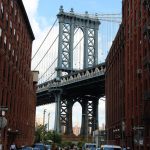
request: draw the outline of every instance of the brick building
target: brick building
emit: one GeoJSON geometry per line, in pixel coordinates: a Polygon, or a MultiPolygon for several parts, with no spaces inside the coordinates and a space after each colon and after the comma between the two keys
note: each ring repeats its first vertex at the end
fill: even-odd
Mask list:
{"type": "Polygon", "coordinates": [[[150,0],[123,0],[123,19],[125,38],[125,107],[126,133],[127,145],[129,145],[135,149],[150,149],[150,40],[149,42],[150,36],[150,0]]]}
{"type": "Polygon", "coordinates": [[[34,140],[35,118],[36,97],[35,92],[35,87],[33,81],[33,76],[31,70],[31,59],[32,41],[34,40],[34,36],[26,13],[25,9],[23,5],[22,0],[0,0],[0,107],[4,106],[9,108],[8,109],[6,116],[8,122],[6,127],[2,131],[2,143],[4,147],[4,150],[8,150],[9,145],[14,142],[19,146],[24,145],[28,145],[32,144],[34,140]]]}
{"type": "Polygon", "coordinates": [[[106,59],[106,68],[107,68],[105,76],[106,76],[106,83],[105,81],[106,87],[106,113],[106,121],[107,139],[109,144],[118,144],[120,145],[123,141],[124,143],[124,131],[122,127],[123,122],[124,124],[125,114],[124,109],[125,111],[124,98],[124,38],[123,34],[124,30],[123,25],[121,24],[115,39],[112,44],[112,46],[106,59]]]}
{"type": "MultiPolygon", "coordinates": [[[[118,108],[122,112],[122,105],[123,107],[124,113],[122,113],[123,123],[122,129],[124,129],[120,137],[123,139],[121,144],[125,144],[135,150],[139,149],[144,150],[150,150],[150,0],[122,0],[122,9],[123,15],[122,13],[123,22],[122,22],[124,30],[124,56],[120,63],[124,62],[123,68],[124,72],[122,77],[124,81],[123,84],[124,95],[123,99],[119,99],[119,97],[116,97],[117,93],[120,93],[122,89],[118,88],[120,84],[120,80],[116,72],[118,67],[115,63],[111,65],[111,56],[112,50],[115,46],[113,45],[107,58],[107,63],[106,84],[107,111],[107,120],[106,125],[108,132],[108,141],[113,142],[117,144],[119,143],[117,139],[113,137],[118,130],[114,130],[113,128],[118,125],[118,118],[117,120],[118,112],[118,108]],[[125,101],[119,108],[118,101],[125,101]],[[112,75],[107,73],[112,72],[112,75]]],[[[115,41],[117,40],[117,35],[113,43],[119,44],[115,41]]],[[[114,59],[116,57],[114,53],[114,59]]],[[[122,121],[120,120],[120,126],[122,121]]]]}

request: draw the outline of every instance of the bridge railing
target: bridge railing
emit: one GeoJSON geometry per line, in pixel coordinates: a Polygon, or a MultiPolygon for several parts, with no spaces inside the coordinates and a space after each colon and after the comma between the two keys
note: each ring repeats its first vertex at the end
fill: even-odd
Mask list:
{"type": "Polygon", "coordinates": [[[37,93],[48,90],[50,88],[61,87],[66,85],[73,84],[73,83],[85,80],[96,77],[100,76],[105,74],[106,69],[104,65],[100,65],[102,66],[98,66],[94,68],[92,68],[88,70],[84,70],[77,72],[73,73],[70,75],[62,76],[60,80],[60,82],[59,82],[54,79],[46,82],[39,85],[38,85],[37,89],[37,93]]]}

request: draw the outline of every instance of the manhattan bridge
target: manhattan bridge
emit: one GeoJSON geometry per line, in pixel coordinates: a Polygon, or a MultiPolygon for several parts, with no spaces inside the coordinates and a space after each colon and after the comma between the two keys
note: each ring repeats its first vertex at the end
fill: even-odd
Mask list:
{"type": "Polygon", "coordinates": [[[41,44],[36,52],[32,58],[32,63],[36,58],[36,65],[34,66],[34,70],[40,70],[39,79],[37,89],[37,106],[39,106],[47,104],[56,103],[55,122],[55,132],[61,133],[62,126],[65,130],[65,134],[69,135],[73,134],[72,119],[72,108],[75,102],[79,102],[82,108],[82,115],[80,135],[84,137],[88,134],[91,135],[94,130],[98,129],[98,103],[100,98],[105,96],[105,72],[106,70],[105,63],[104,56],[100,55],[100,48],[102,53],[102,49],[105,47],[109,52],[110,44],[115,36],[115,35],[121,22],[121,14],[98,14],[92,15],[87,12],[84,14],[76,14],[72,8],[70,12],[65,12],[62,6],[61,6],[57,15],[57,18],[52,26],[41,44]],[[101,33],[101,38],[102,39],[98,40],[99,35],[99,29],[104,23],[105,21],[105,25],[107,32],[105,30],[105,40],[103,40],[103,33],[101,33]],[[43,46],[48,36],[50,36],[49,44],[45,44],[46,46],[43,46]],[[107,43],[103,47],[99,48],[99,42],[100,44],[107,43]],[[40,50],[42,45],[46,51],[42,50],[42,53],[40,50]],[[112,26],[108,26],[109,23],[112,26]],[[111,37],[112,39],[107,39],[111,37]],[[45,48],[47,46],[50,48],[45,48]],[[36,56],[38,59],[37,61],[36,56]]]}

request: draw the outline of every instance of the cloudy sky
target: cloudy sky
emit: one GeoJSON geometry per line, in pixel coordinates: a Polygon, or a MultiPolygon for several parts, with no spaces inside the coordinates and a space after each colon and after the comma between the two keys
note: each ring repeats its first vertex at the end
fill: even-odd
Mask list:
{"type": "MultiPolygon", "coordinates": [[[[56,19],[56,15],[58,14],[60,6],[63,5],[64,9],[65,12],[69,12],[71,8],[73,8],[75,13],[84,14],[86,10],[90,14],[96,14],[94,13],[103,14],[113,14],[120,13],[121,15],[121,7],[122,1],[120,0],[23,0],[24,5],[26,10],[35,36],[35,41],[34,39],[33,46],[32,55],[34,55],[54,22],[56,19]]],[[[54,125],[55,109],[55,104],[50,104],[52,105],[41,106],[43,107],[37,107],[36,117],[38,121],[42,121],[43,115],[43,110],[46,109],[46,118],[45,122],[47,122],[47,117],[49,112],[50,114],[50,129],[53,129],[54,125]]],[[[47,50],[49,47],[51,40],[55,39],[58,33],[58,24],[56,24],[50,36],[44,46],[43,50],[37,54],[35,60],[33,58],[32,65],[32,70],[37,64],[37,59],[40,59],[41,55],[42,54],[43,54],[45,49],[47,50]]],[[[103,43],[105,42],[107,46],[111,45],[111,39],[103,39],[105,35],[101,32],[100,35],[99,40],[100,44],[99,48],[100,54],[99,59],[105,59],[106,56],[108,51],[106,47],[103,47],[103,43]]],[[[80,125],[81,117],[81,107],[80,105],[76,103],[73,108],[73,124],[77,123],[78,121],[80,125]],[[77,108],[79,109],[74,109],[77,108]]],[[[100,125],[105,122],[105,114],[104,116],[105,110],[105,102],[100,100],[99,103],[99,123],[100,125]]],[[[107,36],[111,34],[112,38],[115,33],[116,27],[114,30],[114,26],[113,24],[109,25],[109,23],[103,25],[107,27],[107,36]]],[[[49,55],[53,57],[54,58],[56,58],[56,53],[57,52],[53,51],[49,55]]],[[[103,24],[101,22],[100,31],[102,31],[103,24]]],[[[38,68],[40,72],[44,72],[43,71],[42,69],[38,68]]],[[[54,45],[54,50],[57,46],[58,45],[54,45]]]]}

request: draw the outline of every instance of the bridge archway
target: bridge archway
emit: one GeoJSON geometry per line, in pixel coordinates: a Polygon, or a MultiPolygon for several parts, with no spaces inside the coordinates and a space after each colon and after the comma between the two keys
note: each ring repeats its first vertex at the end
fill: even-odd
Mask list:
{"type": "Polygon", "coordinates": [[[69,73],[73,71],[73,47],[75,31],[76,28],[82,28],[84,35],[84,48],[83,65],[83,69],[94,66],[98,64],[98,31],[100,22],[97,17],[93,18],[89,17],[88,12],[85,13],[85,15],[79,15],[74,13],[73,9],[68,13],[63,11],[63,5],[62,7],[61,5],[59,15],[58,13],[57,17],[59,21],[59,33],[58,52],[58,62],[56,70],[57,70],[57,77],[60,77],[62,73],[63,72],[67,72],[69,73]]]}
{"type": "Polygon", "coordinates": [[[81,104],[79,102],[75,102],[73,105],[72,110],[72,114],[74,117],[72,119],[72,124],[74,129],[73,130],[73,134],[77,135],[77,137],[80,133],[81,123],[82,109],[81,104]]]}
{"type": "Polygon", "coordinates": [[[83,38],[84,34],[82,29],[80,28],[76,28],[75,31],[74,37],[73,52],[73,69],[78,70],[83,69],[83,61],[84,47],[84,43],[83,38]]]}

